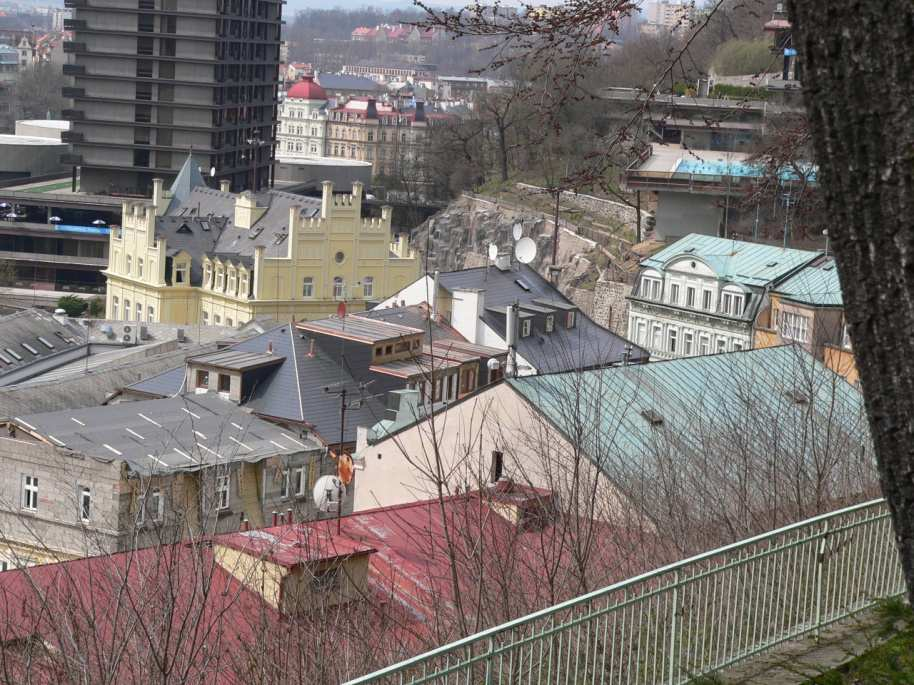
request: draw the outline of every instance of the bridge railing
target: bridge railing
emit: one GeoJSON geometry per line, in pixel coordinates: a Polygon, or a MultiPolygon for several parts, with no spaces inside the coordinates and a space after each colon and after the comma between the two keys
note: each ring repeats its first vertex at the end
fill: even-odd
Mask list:
{"type": "Polygon", "coordinates": [[[881,499],[816,517],[669,565],[481,632],[352,681],[347,685],[483,683],[487,685],[655,683],[679,684],[723,668],[782,643],[812,633],[905,590],[887,506],[881,499]]]}

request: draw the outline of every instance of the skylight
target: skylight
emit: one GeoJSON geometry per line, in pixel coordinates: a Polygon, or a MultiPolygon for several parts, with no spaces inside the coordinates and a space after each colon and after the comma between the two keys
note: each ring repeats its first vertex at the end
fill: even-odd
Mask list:
{"type": "Polygon", "coordinates": [[[524,280],[520,279],[515,279],[515,283],[526,292],[530,292],[531,288],[530,287],[524,280]]]}
{"type": "Polygon", "coordinates": [[[39,354],[38,350],[27,343],[24,342],[20,344],[26,350],[34,355],[38,355],[39,354]]]}
{"type": "Polygon", "coordinates": [[[56,347],[50,342],[42,337],[38,337],[39,342],[40,342],[49,349],[53,349],[56,347]]]}
{"type": "Polygon", "coordinates": [[[8,347],[4,349],[8,354],[18,361],[22,361],[22,357],[16,352],[10,348],[8,347]]]}

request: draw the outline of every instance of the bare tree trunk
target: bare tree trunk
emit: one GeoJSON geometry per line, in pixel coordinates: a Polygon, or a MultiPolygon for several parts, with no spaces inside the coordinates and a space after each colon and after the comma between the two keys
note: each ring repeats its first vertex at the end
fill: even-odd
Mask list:
{"type": "Polygon", "coordinates": [[[912,152],[914,148],[914,51],[914,5],[908,0],[830,0],[826,2],[790,0],[789,9],[794,25],[794,42],[805,65],[805,94],[810,129],[819,166],[818,179],[830,217],[829,236],[834,247],[852,339],[867,406],[883,490],[891,510],[910,600],[914,601],[914,358],[911,335],[914,328],[914,175],[912,152]]]}

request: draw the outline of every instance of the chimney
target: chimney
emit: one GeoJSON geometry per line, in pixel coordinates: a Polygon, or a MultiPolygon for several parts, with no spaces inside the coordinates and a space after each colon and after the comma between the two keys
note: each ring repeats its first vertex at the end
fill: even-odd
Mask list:
{"type": "Polygon", "coordinates": [[[221,179],[219,182],[219,188],[221,192],[226,193],[230,192],[231,183],[229,179],[221,179]]]}
{"type": "Polygon", "coordinates": [[[309,349],[307,355],[310,359],[315,357],[315,342],[313,338],[312,337],[309,341],[309,349]]]}
{"type": "Polygon", "coordinates": [[[289,524],[293,524],[293,510],[292,508],[288,508],[287,513],[287,520],[289,524]]]}
{"type": "Polygon", "coordinates": [[[502,517],[522,530],[539,530],[555,519],[556,505],[552,492],[517,484],[507,479],[502,479],[492,486],[489,491],[491,497],[490,506],[502,517]]]}
{"type": "Polygon", "coordinates": [[[62,324],[66,324],[68,320],[67,314],[65,310],[61,308],[57,308],[54,312],[53,317],[58,323],[62,324]]]}
{"type": "Polygon", "coordinates": [[[329,180],[322,181],[322,194],[321,217],[323,219],[330,218],[332,210],[333,194],[333,190],[334,186],[333,182],[329,180]]]}
{"type": "Polygon", "coordinates": [[[153,178],[153,187],[152,200],[157,216],[162,211],[164,211],[164,189],[163,191],[164,183],[162,178],[153,178]]]}
{"type": "Polygon", "coordinates": [[[269,341],[267,347],[267,354],[272,355],[273,353],[273,346],[272,341],[269,341]]]}
{"type": "Polygon", "coordinates": [[[277,526],[278,512],[274,510],[273,512],[272,510],[272,525],[273,527],[277,526]]]}
{"type": "Polygon", "coordinates": [[[495,265],[500,271],[505,272],[511,270],[511,257],[510,253],[499,253],[495,260],[495,265]]]}
{"type": "Polygon", "coordinates": [[[368,98],[367,102],[366,115],[366,119],[377,119],[378,117],[376,102],[375,98],[368,98]]]}
{"type": "Polygon", "coordinates": [[[433,303],[431,316],[433,321],[438,321],[438,300],[439,280],[440,274],[439,270],[435,270],[433,279],[432,298],[433,303]]]}
{"type": "Polygon", "coordinates": [[[424,106],[425,103],[422,101],[416,101],[415,110],[415,122],[422,122],[426,121],[426,118],[424,106]]]}

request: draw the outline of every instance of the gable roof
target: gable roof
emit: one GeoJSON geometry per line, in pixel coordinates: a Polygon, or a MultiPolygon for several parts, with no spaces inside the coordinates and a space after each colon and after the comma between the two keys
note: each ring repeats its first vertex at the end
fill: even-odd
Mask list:
{"type": "Polygon", "coordinates": [[[826,306],[839,307],[843,306],[843,297],[836,265],[832,260],[818,266],[808,266],[782,282],[771,291],[793,301],[818,306],[826,306]]]}
{"type": "Polygon", "coordinates": [[[200,172],[198,164],[194,161],[192,153],[189,152],[178,174],[174,180],[170,188],[171,200],[168,207],[185,202],[194,188],[199,187],[205,187],[205,182],[200,172]]]}
{"type": "Polygon", "coordinates": [[[740,440],[763,449],[771,447],[770,435],[777,425],[777,449],[793,455],[808,454],[811,447],[810,426],[813,421],[822,421],[832,428],[822,440],[869,444],[869,433],[861,393],[803,350],[792,345],[701,356],[580,372],[522,377],[506,381],[569,439],[581,443],[585,452],[606,460],[608,453],[623,460],[651,453],[657,427],[678,440],[678,450],[707,450],[709,436],[720,438],[740,433],[740,440]],[[586,435],[582,439],[580,426],[584,426],[586,435]],[[751,409],[751,419],[746,419],[747,409],[751,409]]]}
{"type": "Polygon", "coordinates": [[[677,258],[695,258],[707,264],[719,278],[748,286],[763,287],[771,285],[821,256],[821,252],[793,249],[697,234],[690,234],[641,261],[641,266],[662,269],[671,261],[677,258]]]}
{"type": "MultiPolygon", "coordinates": [[[[579,311],[576,318],[576,324],[571,330],[564,327],[557,316],[553,332],[548,334],[536,332],[530,336],[517,338],[517,353],[542,373],[594,367],[621,362],[625,356],[627,346],[631,345],[630,361],[648,360],[648,352],[596,323],[579,311]]],[[[578,308],[529,265],[519,264],[517,270],[502,271],[493,267],[482,267],[439,273],[439,285],[450,292],[459,289],[479,289],[485,291],[485,310],[480,318],[504,341],[506,334],[504,315],[491,310],[504,310],[506,306],[515,302],[542,307],[554,307],[558,313],[578,308]]]]}
{"type": "MultiPolygon", "coordinates": [[[[292,324],[281,324],[261,334],[235,344],[223,351],[263,353],[272,345],[273,354],[284,359],[274,370],[259,381],[244,404],[245,408],[261,416],[311,426],[327,443],[332,444],[339,440],[340,422],[339,402],[325,392],[324,387],[340,384],[355,391],[357,383],[349,371],[341,367],[334,355],[316,344],[313,349],[292,324]]],[[[184,391],[185,367],[177,367],[168,371],[131,385],[127,389],[155,397],[176,395],[184,391]]],[[[358,425],[374,425],[384,414],[384,407],[377,399],[367,398],[357,405],[347,409],[344,442],[354,442],[358,425]]]]}

